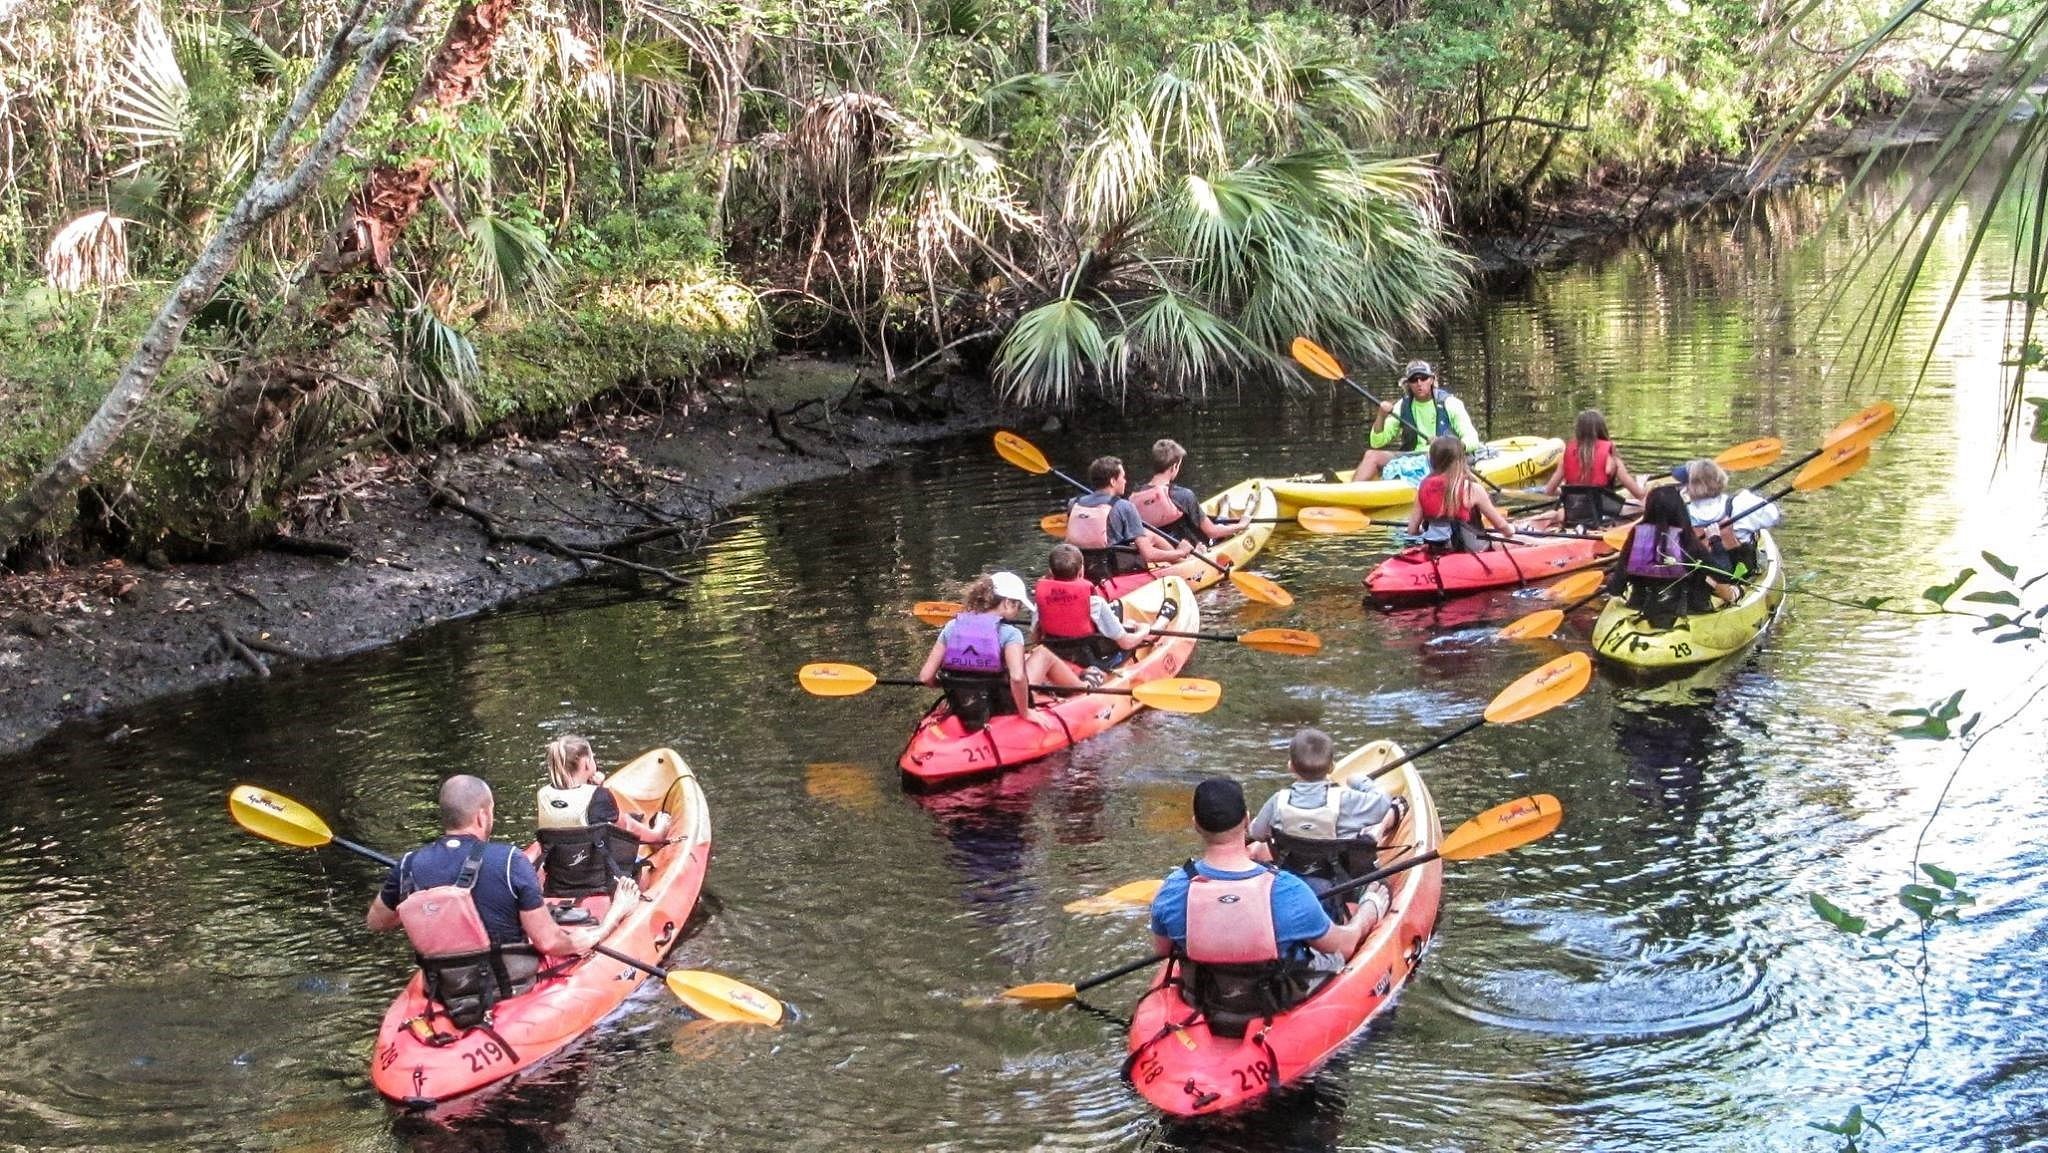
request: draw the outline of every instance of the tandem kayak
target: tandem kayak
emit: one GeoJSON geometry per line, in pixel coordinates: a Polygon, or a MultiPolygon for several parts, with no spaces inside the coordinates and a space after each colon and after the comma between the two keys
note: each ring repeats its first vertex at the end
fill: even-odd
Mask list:
{"type": "Polygon", "coordinates": [[[1211,518],[1220,522],[1250,516],[1255,522],[1245,531],[1197,552],[1217,563],[1212,565],[1192,555],[1179,561],[1145,571],[1120,575],[1098,585],[1108,599],[1117,599],[1154,580],[1168,575],[1182,578],[1197,592],[1204,590],[1223,580],[1226,570],[1245,566],[1263,549],[1274,530],[1278,511],[1275,499],[1263,478],[1249,478],[1211,497],[1201,505],[1211,518]]]}
{"type": "MultiPolygon", "coordinates": [[[[1414,501],[1417,482],[1387,479],[1359,482],[1330,480],[1327,473],[1266,480],[1279,503],[1279,515],[1290,516],[1307,506],[1331,506],[1371,509],[1400,506],[1414,501]]],[[[1496,486],[1527,483],[1552,471],[1562,458],[1565,445],[1561,439],[1538,437],[1509,437],[1486,442],[1495,454],[1474,464],[1474,472],[1496,486]]],[[[1335,471],[1338,476],[1349,476],[1353,468],[1347,466],[1335,471]]]]}
{"type": "MultiPolygon", "coordinates": [[[[457,1032],[440,1012],[431,1016],[418,971],[383,1016],[371,1062],[372,1083],[382,1095],[407,1107],[422,1108],[469,1094],[517,1075],[563,1049],[612,1012],[649,978],[619,961],[592,952],[553,971],[544,966],[542,978],[526,993],[496,1004],[487,1026],[457,1032]]],[[[605,781],[623,811],[647,817],[668,812],[672,841],[654,849],[651,869],[641,870],[642,900],[615,925],[602,944],[647,964],[658,964],[677,939],[698,898],[712,852],[707,801],[688,766],[670,749],[655,749],[635,759],[605,781]]],[[[608,896],[550,900],[552,906],[581,905],[601,921],[609,906],[608,896]]],[[[537,861],[538,844],[526,850],[537,861]]]]}
{"type": "Polygon", "coordinates": [[[1780,553],[1770,532],[1760,532],[1755,540],[1760,574],[1747,584],[1737,601],[1712,612],[1680,616],[1669,629],[1657,629],[1620,597],[1610,597],[1593,627],[1591,639],[1596,657],[1639,672],[1653,672],[1697,666],[1728,657],[1752,645],[1771,624],[1784,598],[1785,580],[1780,553]]]}
{"type": "MultiPolygon", "coordinates": [[[[1390,1004],[1412,974],[1434,932],[1442,888],[1442,862],[1432,861],[1388,878],[1393,900],[1388,915],[1367,935],[1342,970],[1328,977],[1308,998],[1268,1019],[1253,1020],[1240,1038],[1213,1034],[1201,1012],[1182,998],[1178,963],[1170,963],[1134,1008],[1128,1039],[1125,1078],[1155,1107],[1176,1117],[1217,1113],[1258,1102],[1273,1091],[1309,1076],[1390,1004]]],[[[1443,836],[1433,800],[1412,763],[1381,780],[1391,795],[1408,798],[1410,810],[1378,859],[1382,867],[1437,848],[1443,836]]],[[[1337,777],[1364,774],[1403,755],[1398,744],[1377,740],[1339,761],[1337,777]]]]}
{"type": "Polygon", "coordinates": [[[1370,571],[1364,580],[1367,596],[1373,603],[1392,606],[1446,599],[1459,595],[1533,583],[1602,564],[1615,553],[1598,534],[1568,538],[1539,538],[1527,544],[1500,544],[1482,553],[1436,552],[1418,546],[1389,557],[1370,571]]]}
{"type": "MultiPolygon", "coordinates": [[[[968,733],[943,699],[924,716],[899,759],[899,767],[908,781],[929,787],[1025,763],[1067,747],[1126,720],[1144,707],[1131,696],[1078,692],[1041,702],[1039,708],[1057,720],[1050,731],[1017,715],[996,715],[979,731],[968,733]]],[[[1144,584],[1121,599],[1124,620],[1131,625],[1153,623],[1171,606],[1170,627],[1177,632],[1199,632],[1200,622],[1194,591],[1183,578],[1171,576],[1144,584]]],[[[1189,637],[1165,637],[1132,651],[1101,687],[1119,689],[1178,675],[1191,659],[1196,641],[1189,637]]]]}

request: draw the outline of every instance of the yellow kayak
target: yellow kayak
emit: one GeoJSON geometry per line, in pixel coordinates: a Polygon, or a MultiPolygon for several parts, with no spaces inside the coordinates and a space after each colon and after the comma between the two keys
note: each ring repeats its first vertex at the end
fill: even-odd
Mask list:
{"type": "Polygon", "coordinates": [[[1760,532],[1755,539],[1760,575],[1746,587],[1737,601],[1713,612],[1680,616],[1670,629],[1657,629],[1619,597],[1610,598],[1590,633],[1594,650],[1598,658],[1641,671],[1676,669],[1708,663],[1735,654],[1753,644],[1769,626],[1783,600],[1785,585],[1782,561],[1774,540],[1768,532],[1760,532]]]}
{"type": "MultiPolygon", "coordinates": [[[[1266,482],[1279,503],[1279,515],[1290,516],[1305,506],[1330,506],[1369,509],[1406,505],[1414,500],[1417,484],[1404,481],[1385,479],[1362,482],[1331,482],[1326,473],[1270,480],[1266,482]]],[[[1541,437],[1508,437],[1487,442],[1496,454],[1475,464],[1475,473],[1496,486],[1523,484],[1548,474],[1561,460],[1565,445],[1561,439],[1541,437]]],[[[1334,472],[1348,476],[1354,466],[1347,464],[1334,472]]]]}
{"type": "MultiPolygon", "coordinates": [[[[1274,531],[1273,521],[1278,515],[1275,498],[1264,479],[1251,477],[1205,500],[1202,506],[1211,518],[1219,522],[1250,516],[1265,523],[1255,523],[1245,531],[1199,552],[1227,568],[1242,568],[1261,550],[1274,531]]],[[[1208,588],[1223,579],[1223,571],[1192,556],[1175,563],[1151,570],[1151,577],[1178,576],[1184,579],[1197,591],[1208,588]]]]}

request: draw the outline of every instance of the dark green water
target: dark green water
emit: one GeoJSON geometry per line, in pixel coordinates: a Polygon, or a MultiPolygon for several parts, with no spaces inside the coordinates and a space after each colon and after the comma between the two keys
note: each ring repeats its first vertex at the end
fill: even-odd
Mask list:
{"type": "MultiPolygon", "coordinates": [[[[1205,620],[1316,629],[1327,648],[1305,661],[1205,645],[1195,671],[1226,683],[1224,704],[1202,717],[1153,715],[993,783],[933,798],[902,794],[893,761],[924,699],[898,690],[820,702],[797,691],[793,669],[814,658],[908,671],[930,638],[904,609],[989,566],[1035,571],[1048,544],[1032,527],[1059,491],[1003,465],[980,436],[926,450],[894,467],[763,498],[700,559],[687,606],[587,587],[267,684],[238,684],[119,718],[138,734],[116,746],[77,731],[6,764],[0,807],[0,1147],[82,1149],[1098,1149],[1765,1150],[1827,1147],[1807,1123],[1878,1105],[1894,1149],[2010,1149],[2048,1144],[2048,1026],[2041,1019],[2048,815],[2039,706],[1987,739],[1958,774],[1923,854],[1960,874],[1978,904],[1934,937],[1922,1039],[1921,991],[1903,969],[1828,929],[1807,908],[1812,891],[1885,922],[1958,749],[1892,739],[1886,711],[1969,687],[1971,704],[2003,717],[2040,681],[2041,650],[1989,645],[1952,620],[1876,616],[1796,594],[1761,650],[1685,693],[1598,681],[1575,705],[1518,727],[1489,726],[1424,764],[1447,823],[1527,791],[1556,792],[1568,813],[1559,833],[1515,854],[1447,868],[1442,933],[1418,979],[1350,1057],[1249,1124],[1166,1130],[1117,1079],[1122,1032],[1095,1016],[975,1005],[1006,984],[1102,971],[1146,947],[1138,916],[1075,919],[1064,900],[1163,870],[1192,850],[1181,819],[1192,782],[1223,770],[1269,792],[1295,725],[1317,723],[1348,745],[1387,735],[1413,743],[1464,721],[1514,676],[1576,643],[1499,643],[1485,629],[1536,606],[1509,595],[1387,617],[1360,610],[1357,581],[1391,539],[1280,533],[1260,566],[1299,598],[1289,614],[1211,593],[1205,620]],[[705,782],[718,846],[706,912],[675,957],[770,989],[802,1012],[781,1032],[702,1028],[652,988],[529,1086],[448,1127],[396,1123],[366,1084],[370,1034],[408,964],[402,944],[361,928],[374,870],[337,854],[293,852],[251,840],[225,818],[229,784],[253,780],[304,799],[354,840],[398,850],[430,833],[436,780],[459,769],[494,781],[505,825],[541,778],[540,747],[563,730],[592,736],[607,764],[658,743],[679,749],[705,782]]],[[[1822,206],[1805,197],[1694,224],[1476,307],[1429,355],[1494,434],[1564,431],[1579,406],[1601,404],[1639,470],[1770,433],[1802,446],[1877,394],[1908,401],[1907,367],[1851,391],[1826,363],[1839,338],[1810,311],[1866,214],[1814,243],[1822,206]]],[[[1993,405],[2004,314],[1973,285],[1901,427],[1867,472],[1797,507],[1781,537],[1794,570],[1833,595],[1911,594],[1989,549],[2047,568],[2040,446],[2018,442],[1999,471],[1993,405]]],[[[1174,435],[1192,447],[1196,486],[1355,460],[1363,409],[1349,397],[1226,398],[1160,419],[1039,439],[1061,463],[1174,435]]],[[[1112,1011],[1139,992],[1133,982],[1096,995],[1112,1011]]]]}

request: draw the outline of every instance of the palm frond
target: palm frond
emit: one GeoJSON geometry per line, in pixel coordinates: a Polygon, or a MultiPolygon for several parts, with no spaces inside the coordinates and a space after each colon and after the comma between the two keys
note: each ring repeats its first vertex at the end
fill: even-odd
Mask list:
{"type": "Polygon", "coordinates": [[[1107,341],[1094,311],[1068,296],[1048,302],[1024,314],[1003,338],[993,361],[995,377],[1008,396],[1030,404],[1070,405],[1084,382],[1092,376],[1100,376],[1107,366],[1107,341]]]}
{"type": "Polygon", "coordinates": [[[423,300],[396,315],[396,345],[403,363],[425,388],[420,390],[408,384],[407,392],[412,401],[430,408],[439,425],[473,431],[478,422],[478,412],[473,389],[483,379],[476,349],[469,338],[444,321],[423,300]]]}
{"type": "Polygon", "coordinates": [[[522,297],[547,298],[559,277],[562,267],[541,226],[487,212],[473,217],[468,225],[470,262],[489,300],[501,305],[522,297]]]}
{"type": "Polygon", "coordinates": [[[190,92],[177,59],[171,39],[155,6],[147,2],[137,7],[130,54],[114,71],[109,96],[109,130],[126,138],[139,154],[131,167],[140,166],[152,149],[181,144],[190,124],[190,92]]]}

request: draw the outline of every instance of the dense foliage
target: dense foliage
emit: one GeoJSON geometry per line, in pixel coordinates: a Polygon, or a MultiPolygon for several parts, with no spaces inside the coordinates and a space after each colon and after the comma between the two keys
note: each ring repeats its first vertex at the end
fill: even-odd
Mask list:
{"type": "MultiPolygon", "coordinates": [[[[766,317],[790,340],[853,343],[895,374],[947,352],[993,370],[1023,399],[1064,402],[1087,390],[1178,389],[1289,375],[1275,352],[1300,332],[1368,361],[1457,303],[1465,271],[1446,224],[1512,225],[1548,193],[1592,180],[1645,177],[1696,156],[1743,149],[1884,15],[1866,0],[1831,0],[1793,11],[1726,0],[1375,0],[1349,5],[938,0],[887,5],[851,0],[576,0],[520,7],[496,37],[481,100],[420,114],[421,51],[385,82],[350,154],[316,191],[267,228],[162,384],[153,437],[197,421],[251,348],[339,347],[319,372],[347,380],[305,413],[329,440],[370,431],[420,440],[559,413],[627,380],[672,385],[761,348],[766,317]],[[374,308],[343,339],[288,310],[374,165],[417,161],[431,176],[431,198],[390,245],[374,308]]],[[[0,25],[0,393],[31,416],[0,431],[0,489],[37,468],[90,406],[92,386],[244,185],[266,135],[345,8],[334,0],[294,0],[254,7],[187,0],[3,0],[0,25]]],[[[1925,53],[1903,38],[1861,57],[1834,96],[1854,103],[1907,87],[1925,53]]],[[[442,0],[425,7],[423,46],[462,8],[442,0]]]]}

